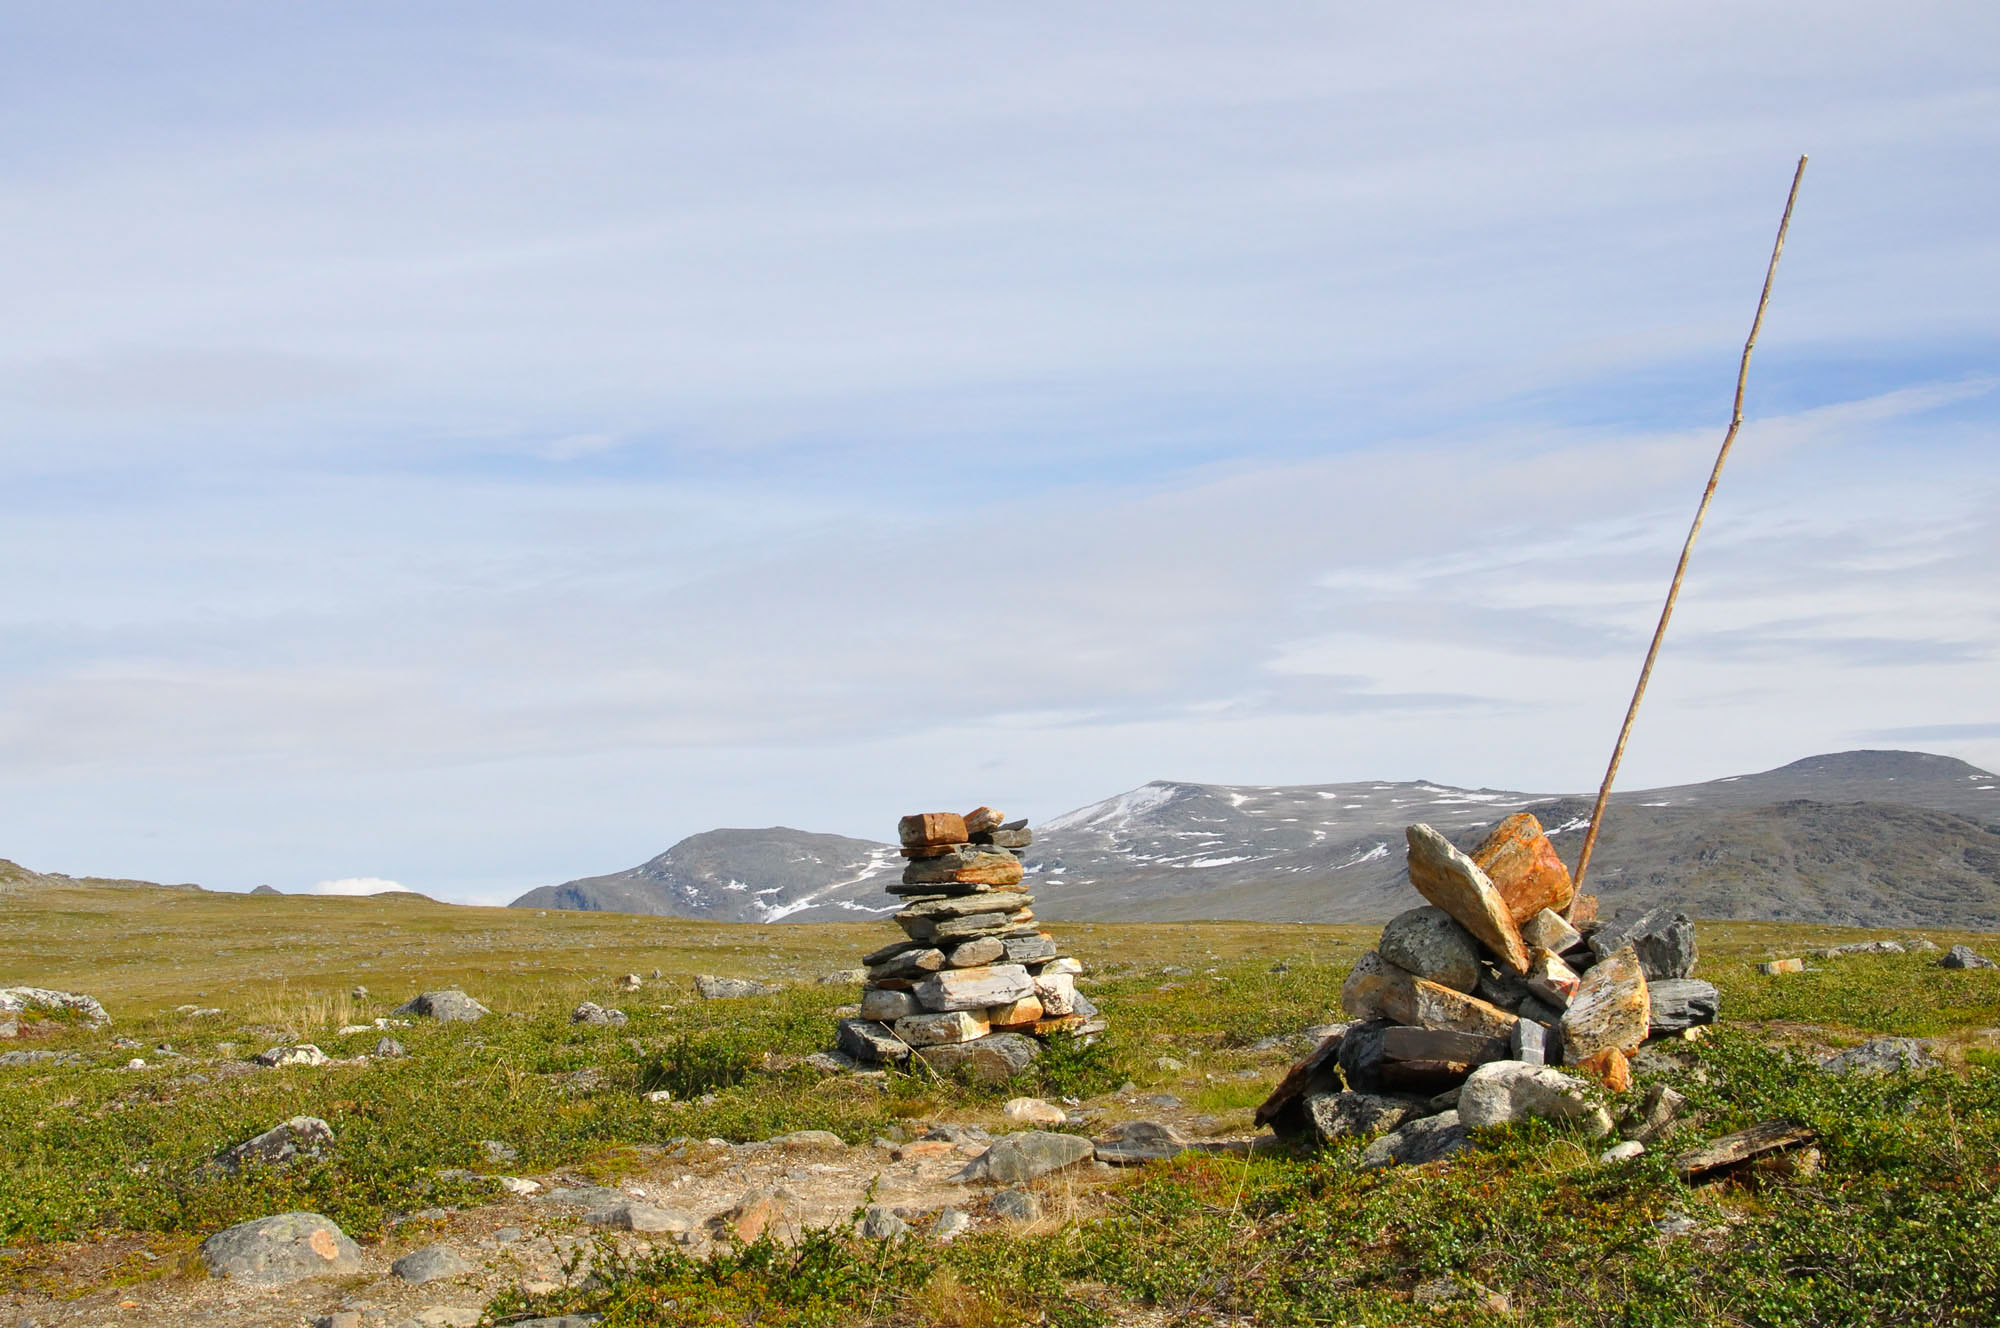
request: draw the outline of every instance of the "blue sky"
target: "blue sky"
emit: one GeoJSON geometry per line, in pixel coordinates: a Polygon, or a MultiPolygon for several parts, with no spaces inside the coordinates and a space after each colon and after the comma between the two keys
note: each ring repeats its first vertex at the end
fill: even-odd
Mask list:
{"type": "Polygon", "coordinates": [[[39,868],[253,887],[379,877],[466,901],[628,865],[709,826],[782,824],[881,837],[902,810],[988,801],[1039,819],[1156,777],[1273,784],[1398,776],[1560,792],[1594,785],[1708,464],[1793,160],[1813,155],[1732,462],[1626,764],[1628,786],[1708,778],[1853,746],[1913,745],[2000,767],[1994,657],[2000,621],[2000,239],[2000,14],[1989,5],[1301,6],[774,6],[0,5],[0,559],[0,854],[39,868]]]}

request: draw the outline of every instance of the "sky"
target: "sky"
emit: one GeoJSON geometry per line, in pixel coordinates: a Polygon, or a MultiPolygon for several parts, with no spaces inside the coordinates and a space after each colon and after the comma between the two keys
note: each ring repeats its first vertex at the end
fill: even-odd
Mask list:
{"type": "Polygon", "coordinates": [[[1595,788],[1710,464],[1795,159],[1812,154],[1730,459],[1619,780],[1625,789],[1726,776],[1855,746],[1919,748],[2000,769],[2000,8],[1989,4],[1051,5],[0,3],[0,855],[40,870],[288,890],[404,887],[467,903],[632,865],[705,828],[778,824],[883,839],[902,812],[989,804],[1040,820],[1153,779],[1272,784],[1415,778],[1543,793],[1595,788]]]}

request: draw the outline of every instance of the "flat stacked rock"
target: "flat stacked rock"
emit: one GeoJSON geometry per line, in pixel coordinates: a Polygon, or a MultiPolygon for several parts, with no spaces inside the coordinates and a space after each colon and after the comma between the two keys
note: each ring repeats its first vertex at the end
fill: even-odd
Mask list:
{"type": "Polygon", "coordinates": [[[1593,900],[1577,898],[1569,874],[1534,816],[1523,813],[1507,818],[1468,856],[1426,824],[1407,828],[1410,880],[1427,903],[1389,921],[1376,948],[1358,960],[1342,988],[1342,1007],[1355,1020],[1296,1065],[1256,1116],[1284,1133],[1333,1137],[1435,1115],[1480,1067],[1499,1061],[1566,1067],[1616,1092],[1631,1085],[1628,1057],[1651,1037],[1679,1034],[1716,1020],[1720,1002],[1714,985],[1691,977],[1697,957],[1693,924],[1684,914],[1660,909],[1597,921],[1593,900]]]}
{"type": "Polygon", "coordinates": [[[904,905],[894,916],[905,937],[864,956],[867,973],[859,1017],[840,1024],[839,1049],[870,1064],[918,1060],[940,1073],[965,1067],[982,1078],[1005,1079],[1039,1055],[1040,1041],[1058,1033],[1087,1036],[1105,1027],[1094,1006],[1074,987],[1079,961],[1061,954],[1054,937],[1038,928],[1024,881],[1023,855],[1034,839],[1025,821],[1006,822],[1000,813],[983,806],[970,813],[925,813],[901,818],[899,836],[906,865],[901,881],[887,888],[904,905]]]}

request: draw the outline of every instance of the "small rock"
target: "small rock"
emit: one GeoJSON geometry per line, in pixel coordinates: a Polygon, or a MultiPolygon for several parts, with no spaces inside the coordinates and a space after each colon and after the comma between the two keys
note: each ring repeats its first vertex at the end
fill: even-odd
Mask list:
{"type": "Polygon", "coordinates": [[[461,990],[455,988],[423,993],[390,1012],[394,1016],[421,1016],[448,1022],[474,1022],[491,1013],[489,1009],[461,990]]]}
{"type": "Polygon", "coordinates": [[[795,1231],[800,1217],[800,1207],[795,1196],[782,1189],[759,1189],[745,1194],[737,1203],[713,1220],[729,1232],[738,1243],[750,1244],[767,1232],[780,1236],[795,1231]]]}
{"type": "Polygon", "coordinates": [[[312,1277],[357,1273],[363,1269],[360,1248],[329,1219],[309,1212],[290,1212],[240,1223],[210,1236],[200,1245],[199,1256],[211,1275],[261,1286],[277,1286],[312,1277]]]}
{"type": "Polygon", "coordinates": [[[776,1147],[792,1150],[837,1150],[846,1148],[844,1141],[834,1132],[823,1130],[803,1130],[775,1136],[766,1142],[776,1147]]]}
{"type": "Polygon", "coordinates": [[[1521,932],[1524,943],[1531,947],[1546,949],[1557,954],[1563,954],[1583,944],[1582,936],[1570,923],[1554,911],[1545,908],[1521,925],[1521,932]]]}
{"type": "Polygon", "coordinates": [[[1063,1109],[1040,1098],[1028,1097],[1017,1097],[1007,1101],[1003,1106],[1003,1114],[1012,1119],[1039,1125],[1059,1125],[1067,1122],[1067,1114],[1063,1109]]]}
{"type": "Polygon", "coordinates": [[[1652,1034],[1679,1033],[1693,1027],[1714,1024],[1719,1016],[1720,994],[1714,984],[1698,979],[1667,979],[1648,983],[1650,1005],[1649,1026],[1652,1034]]]}
{"type": "Polygon", "coordinates": [[[377,1058],[387,1059],[400,1058],[407,1055],[404,1045],[393,1037],[383,1036],[377,1043],[372,1054],[377,1058]]]}
{"type": "Polygon", "coordinates": [[[823,1051],[810,1054],[803,1059],[801,1064],[822,1074],[834,1074],[851,1073],[859,1068],[859,1063],[852,1057],[843,1052],[827,1052],[823,1051]]]}
{"type": "Polygon", "coordinates": [[[619,1009],[602,1007],[592,1002],[586,1001],[577,1006],[572,1012],[571,1023],[598,1026],[623,1027],[629,1022],[626,1014],[619,1009]]]}
{"type": "Polygon", "coordinates": [[[630,992],[642,989],[644,981],[638,973],[628,973],[621,978],[619,985],[622,990],[630,992]]]}
{"type": "Polygon", "coordinates": [[[1188,1141],[1167,1125],[1150,1121],[1133,1121],[1114,1126],[1105,1137],[1094,1142],[1094,1155],[1097,1161],[1119,1166],[1134,1165],[1171,1158],[1189,1147],[1188,1141]]]}
{"type": "Polygon", "coordinates": [[[1828,1056],[1819,1063],[1823,1071],[1835,1074],[1861,1073],[1878,1074],[1900,1071],[1915,1071],[1936,1067],[1939,1063],[1926,1042],[1904,1037],[1878,1037],[1854,1047],[1828,1056]]]}
{"type": "Polygon", "coordinates": [[[334,1312],[316,1317],[313,1322],[315,1328],[361,1328],[361,1317],[359,1312],[348,1310],[334,1312]]]}
{"type": "Polygon", "coordinates": [[[1177,1073],[1185,1068],[1182,1062],[1170,1056],[1157,1057],[1154,1063],[1155,1069],[1163,1073],[1177,1073]]]}
{"type": "MultiPolygon", "coordinates": [[[[585,1221],[596,1226],[638,1233],[683,1233],[694,1229],[694,1222],[682,1214],[636,1200],[627,1200],[607,1207],[591,1210],[585,1214],[585,1221]]],[[[744,1239],[755,1239],[754,1235],[744,1239]]]]}
{"type": "Polygon", "coordinates": [[[1471,1146],[1468,1129],[1461,1121],[1460,1113],[1454,1110],[1409,1122],[1393,1132],[1379,1137],[1365,1151],[1357,1166],[1363,1170],[1373,1170],[1395,1165],[1421,1165],[1441,1159],[1471,1146]]]}
{"type": "Polygon", "coordinates": [[[1030,1191],[1018,1189],[1006,1189],[994,1194],[990,1204],[990,1210],[995,1216],[1014,1222],[1030,1222],[1038,1220],[1042,1214],[1041,1206],[1036,1196],[1030,1191]]]}
{"type": "Polygon", "coordinates": [[[1542,1065],[1546,1063],[1548,1031],[1542,1024],[1531,1019],[1521,1018],[1512,1030],[1511,1049],[1513,1059],[1531,1065],[1542,1065]]]}
{"type": "Polygon", "coordinates": [[[867,980],[868,974],[866,968],[852,968],[832,972],[824,975],[818,979],[818,984],[824,986],[859,986],[867,980]]]}
{"type": "Polygon", "coordinates": [[[1804,965],[1802,960],[1796,957],[1779,959],[1759,964],[1759,973],[1769,976],[1804,972],[1804,965]]]}
{"type": "Polygon", "coordinates": [[[474,1265],[444,1244],[426,1247],[405,1255],[392,1264],[391,1273],[402,1281],[415,1285],[466,1275],[474,1271],[474,1265]]]}
{"type": "Polygon", "coordinates": [[[480,1308],[472,1306],[432,1306],[418,1310],[414,1317],[415,1322],[423,1328],[476,1328],[482,1316],[480,1308]]]}
{"type": "Polygon", "coordinates": [[[940,1242],[948,1243],[971,1228],[973,1224],[970,1216],[964,1210],[954,1207],[948,1207],[938,1212],[932,1234],[940,1242]]]}
{"type": "Polygon", "coordinates": [[[951,1178],[958,1183],[986,1181],[998,1184],[1019,1184],[1091,1159],[1095,1151],[1090,1141],[1074,1135],[1036,1131],[1027,1131],[1005,1136],[951,1178]]]}
{"type": "Polygon", "coordinates": [[[1626,1140],[1615,1145],[1600,1155],[1599,1161],[1603,1163],[1615,1163],[1629,1160],[1639,1157],[1646,1151],[1644,1144],[1636,1140],[1626,1140]]]}
{"type": "Polygon", "coordinates": [[[1964,945],[1960,944],[1953,946],[1938,962],[1938,967],[1957,969],[1990,969],[2000,966],[1964,945]]]}
{"type": "Polygon", "coordinates": [[[873,1064],[900,1062],[910,1057],[912,1049],[883,1024],[866,1019],[846,1019],[839,1022],[837,1034],[839,1050],[859,1061],[873,1064]]]}
{"type": "Polygon", "coordinates": [[[882,988],[870,988],[863,992],[858,1013],[861,1019],[893,1024],[898,1019],[919,1015],[923,1009],[911,992],[882,988]]]}
{"type": "Polygon", "coordinates": [[[697,992],[702,999],[731,999],[774,994],[782,990],[782,986],[738,978],[709,975],[699,975],[694,979],[697,992]]]}
{"type": "Polygon", "coordinates": [[[502,1141],[488,1139],[479,1141],[478,1146],[486,1161],[492,1164],[501,1165],[511,1164],[519,1160],[519,1154],[516,1148],[502,1141]]]}
{"type": "Polygon", "coordinates": [[[888,1207],[881,1205],[870,1205],[864,1212],[860,1230],[863,1237],[870,1240],[893,1241],[904,1238],[909,1232],[909,1225],[888,1207]]]}
{"type": "Polygon", "coordinates": [[[540,1183],[531,1179],[509,1176],[501,1176],[494,1178],[497,1185],[509,1194],[519,1197],[525,1197],[538,1193],[542,1188],[540,1183]]]}
{"type": "Polygon", "coordinates": [[[270,1067],[306,1066],[313,1067],[326,1065],[329,1059],[316,1045],[309,1044],[279,1045],[255,1056],[257,1063],[270,1067]]]}
{"type": "Polygon", "coordinates": [[[296,1116],[260,1134],[224,1150],[215,1156],[212,1165],[233,1175],[247,1164],[281,1165],[302,1156],[310,1160],[324,1157],[334,1146],[334,1134],[329,1124],[322,1119],[308,1116],[296,1116]]]}

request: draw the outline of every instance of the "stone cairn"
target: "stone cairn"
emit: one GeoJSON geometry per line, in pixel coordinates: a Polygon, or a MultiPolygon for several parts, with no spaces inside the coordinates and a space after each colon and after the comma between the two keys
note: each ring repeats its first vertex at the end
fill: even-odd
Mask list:
{"type": "Polygon", "coordinates": [[[1632,1086],[1628,1057],[1651,1037],[1692,1035],[1718,1017],[1717,988],[1690,976],[1696,961],[1695,929],[1686,915],[1661,908],[1600,923],[1594,896],[1577,896],[1568,872],[1534,816],[1523,813],[1506,819],[1468,856],[1427,824],[1407,828],[1409,877],[1428,906],[1409,909],[1386,924],[1377,947],[1357,961],[1342,989],[1342,1006],[1353,1020],[1294,1067],[1256,1116],[1283,1134],[1322,1138],[1393,1130],[1377,1162],[1416,1161],[1462,1145],[1466,1126],[1498,1123],[1517,1111],[1560,1117],[1598,1112],[1576,1075],[1619,1093],[1632,1086]]]}
{"type": "Polygon", "coordinates": [[[906,936],[864,957],[867,973],[859,1017],[841,1021],[838,1048],[858,1060],[876,1064],[917,1062],[940,1074],[963,1068],[981,1078],[1001,1080],[1023,1069],[1040,1054],[1041,1040],[1057,1034],[1088,1036],[1105,1027],[1094,1006],[1074,986],[1080,962],[1061,953],[1053,937],[1036,926],[1021,857],[1033,841],[1025,821],[1005,822],[1000,813],[982,806],[969,814],[927,813],[902,817],[898,833],[906,866],[900,882],[887,888],[904,905],[893,916],[906,936]]]}

